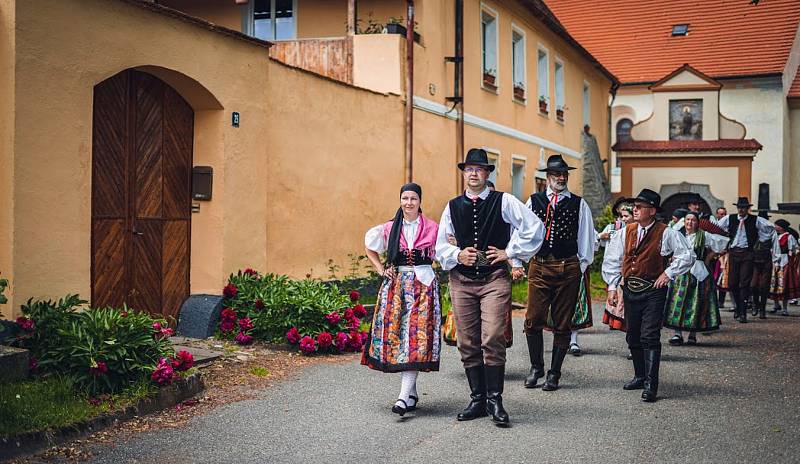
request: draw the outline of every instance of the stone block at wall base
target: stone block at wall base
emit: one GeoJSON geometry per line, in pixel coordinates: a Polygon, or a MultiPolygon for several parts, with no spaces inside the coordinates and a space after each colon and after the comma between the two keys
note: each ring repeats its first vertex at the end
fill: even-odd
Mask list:
{"type": "Polygon", "coordinates": [[[28,350],[2,345],[0,345],[0,383],[11,382],[21,380],[28,377],[29,369],[29,354],[28,350]]]}
{"type": "Polygon", "coordinates": [[[177,330],[177,334],[193,338],[204,339],[214,335],[218,325],[222,306],[223,297],[218,295],[204,295],[191,295],[184,303],[181,308],[177,330]]]}

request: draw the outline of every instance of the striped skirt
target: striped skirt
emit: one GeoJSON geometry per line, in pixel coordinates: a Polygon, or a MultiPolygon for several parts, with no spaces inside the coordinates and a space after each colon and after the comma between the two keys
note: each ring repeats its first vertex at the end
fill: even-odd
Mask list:
{"type": "Polygon", "coordinates": [[[440,359],[441,311],[438,279],[434,279],[429,287],[416,280],[414,271],[399,272],[393,279],[385,279],[380,286],[371,328],[362,356],[361,364],[383,372],[399,372],[408,370],[431,371],[438,371],[440,359]]]}
{"type": "Polygon", "coordinates": [[[669,286],[665,311],[664,326],[678,330],[703,331],[710,331],[718,329],[720,324],[720,316],[716,284],[711,276],[699,283],[692,274],[688,273],[677,277],[669,286]]]}

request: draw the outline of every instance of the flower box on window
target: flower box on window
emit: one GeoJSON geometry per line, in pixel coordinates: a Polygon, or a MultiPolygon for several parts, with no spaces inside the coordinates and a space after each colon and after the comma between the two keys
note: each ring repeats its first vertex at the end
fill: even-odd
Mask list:
{"type": "Polygon", "coordinates": [[[538,102],[539,106],[539,111],[544,114],[548,114],[548,103],[545,97],[541,96],[540,97],[538,102]]]}
{"type": "Polygon", "coordinates": [[[556,117],[558,120],[563,122],[564,120],[564,109],[562,108],[557,108],[556,111],[556,117]]]}
{"type": "Polygon", "coordinates": [[[525,88],[523,84],[519,83],[518,83],[514,85],[514,97],[518,99],[523,100],[525,99],[525,88]]]}
{"type": "Polygon", "coordinates": [[[488,86],[495,88],[496,88],[496,73],[492,70],[484,70],[483,75],[483,83],[488,86]]]}

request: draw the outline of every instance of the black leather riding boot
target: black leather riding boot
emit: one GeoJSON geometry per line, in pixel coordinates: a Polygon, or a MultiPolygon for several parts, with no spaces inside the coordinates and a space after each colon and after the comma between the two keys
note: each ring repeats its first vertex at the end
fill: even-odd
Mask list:
{"type": "Polygon", "coordinates": [[[467,378],[471,392],[471,400],[468,406],[462,412],[457,415],[457,421],[463,421],[472,420],[479,417],[485,417],[487,413],[486,410],[486,399],[487,391],[485,367],[482,365],[465,369],[467,378]]]}
{"type": "Polygon", "coordinates": [[[657,394],[659,379],[659,370],[661,353],[660,349],[655,350],[651,349],[644,350],[645,374],[644,389],[642,393],[642,400],[646,402],[656,402],[657,394]]]}
{"type": "Polygon", "coordinates": [[[751,311],[751,316],[757,316],[760,308],[761,300],[762,295],[760,289],[751,289],[752,306],[751,311]]]}
{"type": "Polygon", "coordinates": [[[525,388],[536,388],[542,386],[537,382],[545,376],[543,354],[543,335],[541,331],[537,331],[526,335],[527,344],[528,348],[531,366],[529,373],[525,380],[524,384],[525,388]]]}
{"type": "Polygon", "coordinates": [[[636,390],[644,388],[645,374],[645,362],[643,349],[639,348],[637,349],[630,349],[634,368],[634,378],[623,386],[623,390],[636,390]]]}
{"type": "Polygon", "coordinates": [[[504,377],[505,365],[499,366],[486,366],[487,394],[486,411],[491,417],[493,422],[499,426],[507,426],[510,422],[509,417],[502,404],[502,395],[504,388],[504,377]]]}
{"type": "Polygon", "coordinates": [[[544,391],[554,391],[558,389],[561,375],[561,369],[563,362],[568,350],[565,348],[553,346],[551,362],[551,368],[547,373],[547,377],[542,389],[544,391]]]}

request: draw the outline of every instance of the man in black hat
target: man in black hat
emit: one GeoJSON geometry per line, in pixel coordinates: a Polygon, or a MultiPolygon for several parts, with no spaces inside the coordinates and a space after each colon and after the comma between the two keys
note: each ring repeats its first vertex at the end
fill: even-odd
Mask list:
{"type": "MultiPolygon", "coordinates": [[[[770,251],[775,228],[767,219],[750,214],[751,204],[747,197],[740,197],[736,203],[737,213],[725,217],[719,221],[719,226],[727,231],[731,240],[729,245],[728,272],[728,285],[735,302],[736,308],[734,316],[741,323],[747,323],[747,312],[751,304],[751,286],[753,282],[754,266],[754,253],[756,249],[766,246],[768,242],[770,251]]],[[[759,292],[759,305],[761,300],[759,292]]]]}
{"type": "Polygon", "coordinates": [[[511,305],[511,283],[507,261],[511,259],[529,260],[541,247],[544,233],[541,221],[517,199],[511,194],[490,190],[486,185],[489,173],[494,170],[485,151],[477,148],[469,150],[464,162],[457,165],[463,172],[466,188],[465,194],[450,200],[441,217],[436,246],[436,258],[444,270],[449,271],[451,300],[456,322],[458,347],[471,391],[471,402],[456,418],[462,422],[489,415],[498,426],[507,426],[510,421],[502,403],[506,355],[505,320],[511,305]],[[454,235],[457,245],[448,242],[448,235],[454,235]]]}
{"type": "MultiPolygon", "coordinates": [[[[567,164],[560,155],[551,155],[546,166],[547,189],[530,196],[526,206],[532,210],[544,224],[545,232],[544,243],[531,261],[528,272],[528,294],[525,330],[531,365],[530,372],[524,383],[525,388],[535,388],[541,386],[544,391],[558,390],[563,360],[571,347],[572,322],[578,298],[581,277],[593,260],[596,237],[592,214],[588,204],[579,196],[571,193],[567,187],[569,171],[575,169],[567,164]],[[537,383],[545,376],[543,353],[543,330],[548,320],[552,319],[554,336],[550,369],[543,385],[537,383]]],[[[514,261],[511,266],[517,269],[522,268],[522,262],[514,261]]],[[[576,331],[574,347],[579,351],[576,331]]]]}
{"type": "Polygon", "coordinates": [[[628,225],[624,230],[614,235],[606,248],[602,269],[603,278],[608,285],[607,305],[614,307],[617,303],[617,287],[623,285],[624,313],[627,329],[626,339],[631,353],[635,374],[633,379],[622,387],[626,390],[643,389],[642,400],[646,402],[655,402],[657,395],[661,349],[660,334],[665,308],[668,283],[676,277],[689,271],[696,260],[692,247],[681,233],[657,221],[655,215],[660,209],[660,194],[645,188],[631,201],[634,205],[634,223],[628,225]]]}

